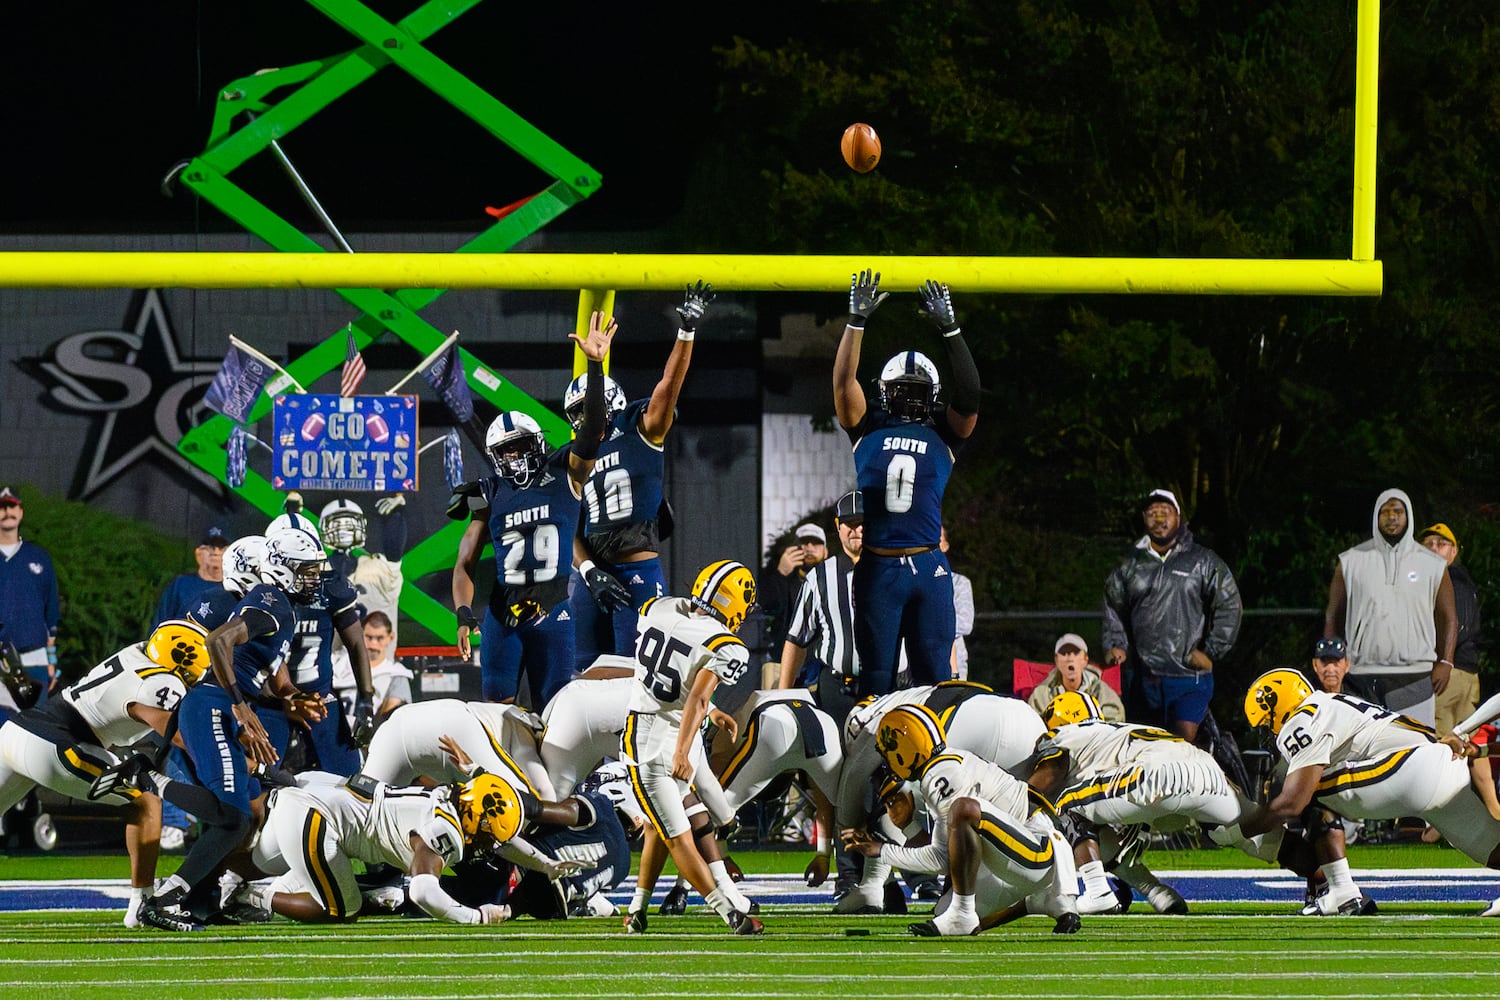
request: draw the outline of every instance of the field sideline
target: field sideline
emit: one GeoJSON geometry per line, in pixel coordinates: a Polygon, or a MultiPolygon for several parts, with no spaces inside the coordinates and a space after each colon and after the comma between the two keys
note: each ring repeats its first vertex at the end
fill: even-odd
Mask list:
{"type": "MultiPolygon", "coordinates": [[[[930,996],[935,1000],[1033,996],[1049,998],[1198,997],[1226,1000],[1385,997],[1500,997],[1500,967],[1492,961],[1500,922],[1472,917],[1487,899],[1476,887],[1462,902],[1383,902],[1380,917],[1322,919],[1295,917],[1295,899],[1253,903],[1195,903],[1190,917],[1159,917],[1139,902],[1124,916],[1086,918],[1078,936],[1055,936],[1048,918],[1033,917],[969,940],[914,939],[905,929],[927,907],[914,904],[912,917],[834,917],[825,904],[767,902],[762,913],[769,931],[760,939],[734,939],[698,905],[685,918],[652,917],[647,936],[625,937],[616,918],[550,923],[522,920],[492,928],[468,928],[406,918],[376,918],[337,928],[276,923],[253,927],[215,927],[195,936],[124,930],[117,910],[0,912],[0,996],[113,998],[508,997],[748,998],[930,996]]],[[[13,880],[111,876],[118,859],[27,855],[4,859],[3,874],[13,880]]],[[[1388,870],[1469,867],[1457,852],[1428,847],[1367,847],[1355,863],[1388,870]]],[[[1159,870],[1240,866],[1232,852],[1151,852],[1150,863],[1159,870]]],[[[750,870],[796,871],[806,859],[797,851],[742,855],[750,870]]]]}

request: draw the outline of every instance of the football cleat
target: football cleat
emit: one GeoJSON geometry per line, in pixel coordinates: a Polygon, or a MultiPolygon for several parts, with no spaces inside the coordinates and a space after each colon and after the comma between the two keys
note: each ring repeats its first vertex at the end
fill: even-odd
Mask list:
{"type": "Polygon", "coordinates": [[[179,890],[174,890],[165,894],[151,897],[142,901],[137,913],[137,918],[141,924],[163,930],[174,932],[196,932],[205,930],[205,925],[194,917],[183,904],[187,895],[179,890]]]}
{"type": "Polygon", "coordinates": [[[687,887],[682,885],[675,885],[666,895],[658,911],[662,915],[684,915],[686,912],[689,893],[687,887]]]}
{"type": "Polygon", "coordinates": [[[1482,917],[1495,917],[1500,916],[1500,897],[1497,897],[1486,909],[1478,915],[1482,917]]]}
{"type": "Polygon", "coordinates": [[[647,928],[647,915],[645,910],[628,912],[623,922],[624,929],[627,934],[644,934],[647,928]]]}
{"type": "Polygon", "coordinates": [[[979,933],[980,925],[977,916],[971,916],[966,921],[951,916],[951,911],[946,911],[943,915],[918,923],[908,924],[908,931],[915,936],[926,937],[971,936],[979,933]]]}
{"type": "Polygon", "coordinates": [[[173,851],[181,850],[185,847],[187,838],[187,831],[183,828],[172,826],[163,826],[160,836],[160,850],[173,851]]]}
{"type": "Polygon", "coordinates": [[[1300,912],[1302,916],[1362,916],[1375,915],[1378,911],[1378,906],[1372,898],[1364,894],[1337,900],[1329,893],[1325,892],[1310,903],[1303,906],[1300,912]]]}
{"type": "Polygon", "coordinates": [[[1078,913],[1065,913],[1057,917],[1052,933],[1057,934],[1077,934],[1081,927],[1081,919],[1078,913]]]}
{"type": "Polygon", "coordinates": [[[1095,893],[1087,893],[1077,898],[1077,908],[1080,914],[1095,915],[1114,915],[1124,912],[1118,894],[1112,891],[1106,891],[1095,893]]]}
{"type": "Polygon", "coordinates": [[[1149,889],[1145,895],[1148,902],[1158,914],[1185,915],[1189,912],[1187,903],[1174,889],[1164,884],[1160,884],[1149,889]]]}
{"type": "Polygon", "coordinates": [[[920,882],[913,888],[912,896],[913,900],[934,901],[940,898],[943,893],[943,888],[939,880],[934,877],[920,882]]]}
{"type": "Polygon", "coordinates": [[[597,892],[587,897],[576,899],[569,906],[569,917],[610,917],[618,915],[616,906],[607,899],[602,892],[597,892]]]}
{"type": "Polygon", "coordinates": [[[728,925],[732,934],[739,936],[761,935],[764,931],[764,926],[761,921],[738,910],[731,910],[728,916],[728,925]]]}

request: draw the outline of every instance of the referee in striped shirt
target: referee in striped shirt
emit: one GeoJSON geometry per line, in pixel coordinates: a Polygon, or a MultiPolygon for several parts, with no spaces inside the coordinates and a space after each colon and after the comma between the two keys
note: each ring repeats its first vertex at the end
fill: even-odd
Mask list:
{"type": "Polygon", "coordinates": [[[846,556],[831,555],[808,572],[793,608],[782,653],[779,689],[806,685],[814,690],[819,707],[841,723],[855,703],[854,692],[859,670],[853,630],[852,571],[861,554],[864,515],[861,495],[856,489],[839,498],[836,507],[837,533],[846,556]]]}

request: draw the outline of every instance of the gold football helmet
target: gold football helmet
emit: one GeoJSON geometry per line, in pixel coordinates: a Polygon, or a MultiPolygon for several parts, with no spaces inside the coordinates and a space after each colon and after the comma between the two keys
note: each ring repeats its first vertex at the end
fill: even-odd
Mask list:
{"type": "Polygon", "coordinates": [[[519,795],[509,783],[495,775],[483,772],[460,786],[458,805],[463,833],[470,842],[483,830],[492,835],[498,845],[505,843],[517,835],[522,825],[523,809],[519,795]]]}
{"type": "Polygon", "coordinates": [[[732,560],[722,560],[710,564],[701,571],[692,587],[691,598],[693,605],[713,616],[732,632],[737,632],[755,605],[757,594],[754,576],[743,564],[732,560]]]}
{"type": "Polygon", "coordinates": [[[1055,729],[1061,726],[1080,722],[1090,719],[1102,719],[1102,712],[1094,698],[1083,692],[1064,691],[1053,698],[1045,707],[1042,713],[1042,719],[1048,729],[1055,729]]]}
{"type": "Polygon", "coordinates": [[[195,621],[179,619],[166,621],[158,625],[146,642],[145,651],[147,656],[158,665],[176,671],[189,687],[197,682],[211,665],[206,647],[206,630],[195,621]]]}
{"type": "Polygon", "coordinates": [[[942,724],[935,713],[924,705],[914,704],[893,709],[885,714],[878,729],[877,746],[893,774],[904,781],[913,780],[918,772],[934,757],[943,752],[946,738],[942,724]]]}
{"type": "Polygon", "coordinates": [[[1247,718],[1252,727],[1269,726],[1273,734],[1278,734],[1289,715],[1312,693],[1312,688],[1302,675],[1290,669],[1280,668],[1266,672],[1253,681],[1246,695],[1244,706],[1247,718]]]}

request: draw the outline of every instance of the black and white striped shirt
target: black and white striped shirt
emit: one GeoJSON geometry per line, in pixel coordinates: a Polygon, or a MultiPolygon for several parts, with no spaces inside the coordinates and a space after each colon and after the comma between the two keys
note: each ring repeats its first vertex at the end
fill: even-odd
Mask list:
{"type": "Polygon", "coordinates": [[[843,679],[858,677],[859,670],[853,632],[852,563],[841,557],[832,556],[809,570],[798,594],[788,625],[787,640],[804,649],[843,679]]]}

